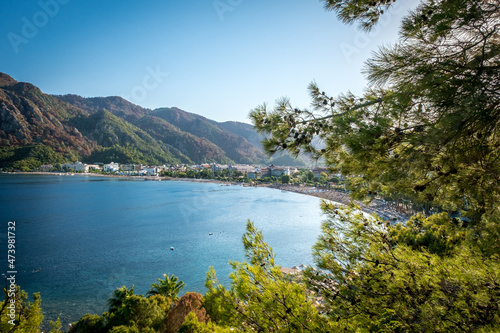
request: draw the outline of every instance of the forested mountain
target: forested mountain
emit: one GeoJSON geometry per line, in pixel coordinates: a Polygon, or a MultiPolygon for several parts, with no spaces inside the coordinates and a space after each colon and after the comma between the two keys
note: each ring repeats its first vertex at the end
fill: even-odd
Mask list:
{"type": "Polygon", "coordinates": [[[143,130],[106,110],[107,109],[103,109],[88,116],[78,117],[71,119],[70,123],[79,129],[86,136],[97,142],[103,148],[93,151],[92,155],[86,159],[90,162],[103,159],[110,160],[121,163],[128,163],[132,161],[136,163],[153,164],[157,165],[161,164],[184,163],[194,163],[191,159],[176,149],[162,142],[155,139],[143,130]]]}
{"type": "Polygon", "coordinates": [[[82,135],[78,129],[68,123],[69,119],[85,115],[83,110],[69,106],[55,97],[44,94],[34,85],[27,83],[19,83],[6,74],[0,73],[0,167],[11,166],[16,162],[24,161],[17,166],[29,168],[41,160],[45,163],[55,163],[87,156],[99,146],[96,142],[82,135]],[[44,152],[41,156],[40,151],[44,152]]]}
{"type": "Polygon", "coordinates": [[[261,149],[250,143],[243,137],[232,133],[219,126],[219,124],[204,117],[191,113],[186,112],[177,108],[161,108],[153,111],[152,115],[165,120],[174,125],[183,131],[208,140],[215,144],[225,151],[227,157],[240,163],[253,163],[264,160],[265,156],[261,149]]]}
{"type": "MultiPolygon", "coordinates": [[[[236,122],[219,123],[201,116],[175,108],[161,108],[153,110],[141,107],[117,96],[85,98],[77,95],[54,96],[42,93],[39,88],[29,83],[20,83],[4,73],[0,73],[0,167],[29,169],[43,163],[59,163],[63,161],[75,160],[107,162],[156,164],[185,163],[201,163],[205,162],[263,164],[270,162],[260,146],[261,136],[254,130],[252,125],[236,122]],[[46,152],[42,157],[37,152],[41,149],[46,152]]],[[[295,162],[288,158],[286,162],[295,162]]]]}

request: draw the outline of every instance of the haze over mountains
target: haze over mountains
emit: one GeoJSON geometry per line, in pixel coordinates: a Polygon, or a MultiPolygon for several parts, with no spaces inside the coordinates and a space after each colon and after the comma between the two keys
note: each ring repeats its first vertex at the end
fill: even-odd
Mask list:
{"type": "Polygon", "coordinates": [[[145,109],[120,97],[102,97],[86,98],[76,95],[68,95],[58,96],[45,94],[31,83],[18,82],[8,75],[0,72],[0,167],[10,166],[16,161],[33,158],[45,163],[55,163],[65,160],[79,159],[83,161],[108,163],[112,161],[122,163],[164,164],[187,163],[226,163],[292,165],[306,165],[302,160],[296,160],[288,156],[282,156],[270,160],[263,151],[260,145],[261,136],[255,131],[252,125],[231,121],[220,123],[175,107],[171,108],[145,109]]]}

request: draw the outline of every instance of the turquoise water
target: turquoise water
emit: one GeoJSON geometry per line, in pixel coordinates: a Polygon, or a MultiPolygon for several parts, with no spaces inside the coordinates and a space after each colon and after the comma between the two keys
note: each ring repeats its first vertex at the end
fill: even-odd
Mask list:
{"type": "Polygon", "coordinates": [[[102,313],[106,308],[105,304],[115,287],[135,285],[136,294],[144,294],[149,290],[149,286],[164,274],[174,274],[186,283],[185,291],[205,292],[204,281],[208,267],[213,265],[221,282],[228,284],[229,260],[244,260],[244,254],[241,240],[248,218],[263,230],[265,240],[273,247],[278,265],[289,266],[312,263],[311,248],[319,234],[322,218],[318,198],[271,189],[201,183],[166,181],[162,182],[81,176],[13,175],[0,175],[0,266],[2,274],[7,271],[7,221],[16,221],[16,254],[17,284],[30,293],[41,292],[44,315],[47,320],[54,320],[59,316],[64,325],[76,320],[86,313],[102,313]]]}

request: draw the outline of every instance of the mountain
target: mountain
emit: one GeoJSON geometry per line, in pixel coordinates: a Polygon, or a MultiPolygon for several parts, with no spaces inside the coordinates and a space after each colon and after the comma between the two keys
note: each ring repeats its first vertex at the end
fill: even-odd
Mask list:
{"type": "Polygon", "coordinates": [[[80,129],[82,134],[98,143],[102,148],[94,151],[91,156],[84,159],[91,162],[97,160],[105,162],[135,163],[161,165],[162,164],[189,163],[194,163],[191,159],[176,149],[165,144],[155,139],[140,128],[111,113],[110,111],[104,109],[87,116],[80,117],[76,117],[70,120],[71,124],[80,129]]]}
{"type": "Polygon", "coordinates": [[[36,87],[29,83],[18,82],[7,75],[0,72],[0,148],[41,145],[49,147],[61,155],[69,157],[77,155],[82,156],[88,156],[98,146],[96,142],[82,135],[77,128],[68,124],[66,120],[86,114],[83,110],[68,106],[55,97],[44,94],[36,87]]]}
{"type": "Polygon", "coordinates": [[[79,108],[86,111],[91,114],[101,110],[105,109],[117,116],[127,120],[142,117],[150,112],[151,110],[136,105],[118,96],[84,98],[78,95],[70,94],[66,95],[60,95],[56,96],[58,99],[67,103],[71,106],[79,108]]]}
{"type": "Polygon", "coordinates": [[[267,159],[260,146],[259,136],[251,125],[235,122],[219,123],[196,114],[187,112],[177,108],[161,108],[153,110],[143,108],[127,101],[120,97],[103,97],[85,98],[75,95],[56,96],[72,106],[80,108],[88,112],[93,113],[103,108],[139,127],[156,139],[177,149],[198,163],[205,162],[232,163],[265,163],[267,159]]]}
{"type": "Polygon", "coordinates": [[[43,163],[59,163],[70,160],[79,160],[91,162],[106,162],[157,164],[191,163],[254,164],[266,164],[270,162],[280,166],[280,161],[289,165],[305,165],[299,160],[294,160],[288,157],[280,157],[270,160],[264,153],[260,144],[262,137],[254,129],[252,125],[231,121],[220,123],[202,116],[182,110],[176,107],[151,110],[134,104],[118,96],[85,98],[77,95],[50,95],[42,93],[40,89],[29,83],[18,82],[8,75],[0,72],[0,168],[24,168],[43,163]]]}
{"type": "Polygon", "coordinates": [[[224,163],[235,163],[227,157],[225,152],[218,146],[214,143],[204,138],[200,138],[190,133],[185,132],[161,118],[153,116],[145,116],[135,121],[134,124],[143,129],[154,138],[177,149],[182,153],[190,157],[195,161],[209,163],[213,162],[224,163]]]}
{"type": "Polygon", "coordinates": [[[203,138],[212,142],[221,148],[225,152],[227,157],[238,163],[261,163],[267,159],[262,150],[249,142],[243,137],[234,134],[220,127],[217,122],[208,119],[202,116],[187,112],[177,108],[160,108],[152,111],[152,115],[165,120],[169,123],[176,126],[183,131],[190,133],[198,137],[203,138]]]}
{"type": "Polygon", "coordinates": [[[235,135],[245,138],[248,142],[262,150],[261,140],[263,140],[264,136],[256,132],[253,126],[249,124],[233,121],[225,121],[227,122],[218,123],[219,127],[235,135]]]}

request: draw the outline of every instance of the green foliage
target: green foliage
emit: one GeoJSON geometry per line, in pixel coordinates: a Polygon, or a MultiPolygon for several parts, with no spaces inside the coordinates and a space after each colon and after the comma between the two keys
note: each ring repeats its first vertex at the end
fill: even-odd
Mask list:
{"type": "Polygon", "coordinates": [[[33,302],[28,302],[28,294],[21,290],[19,286],[15,285],[13,288],[8,287],[3,289],[5,301],[0,302],[0,332],[7,332],[38,333],[43,319],[40,294],[35,292],[33,295],[33,302]]]}
{"type": "Polygon", "coordinates": [[[77,322],[73,323],[71,329],[68,331],[71,333],[102,333],[107,332],[106,327],[106,319],[98,315],[86,314],[77,322]]]}
{"type": "Polygon", "coordinates": [[[466,241],[468,236],[468,230],[464,227],[464,223],[460,220],[456,218],[450,218],[446,212],[425,217],[421,213],[411,217],[404,225],[400,224],[395,225],[388,229],[391,237],[396,243],[406,245],[417,251],[424,250],[441,256],[450,254],[454,251],[456,247],[460,245],[466,241]]]}
{"type": "Polygon", "coordinates": [[[40,167],[41,163],[37,160],[34,158],[31,157],[15,162],[12,165],[13,168],[17,170],[24,171],[29,171],[34,170],[40,167]]]}
{"type": "Polygon", "coordinates": [[[66,159],[62,156],[54,151],[51,147],[41,144],[12,147],[0,147],[0,167],[4,168],[8,170],[33,171],[39,168],[43,164],[54,164],[67,162],[66,159]]]}
{"type": "MultiPolygon", "coordinates": [[[[265,105],[258,107],[250,114],[257,129],[270,135],[262,144],[269,153],[287,150],[295,154],[303,152],[324,158],[329,166],[345,175],[351,176],[347,185],[358,199],[371,192],[387,196],[402,195],[417,203],[426,203],[450,210],[467,209],[469,218],[477,222],[483,213],[493,208],[499,197],[500,170],[498,125],[500,120],[499,103],[496,88],[500,50],[498,46],[498,25],[493,23],[499,20],[500,6],[497,1],[448,1],[439,2],[425,1],[404,19],[401,31],[402,38],[395,46],[382,48],[368,61],[365,73],[372,84],[361,98],[349,93],[336,98],[330,97],[314,83],[309,86],[314,111],[295,109],[287,99],[280,100],[272,111],[265,105]],[[326,148],[318,149],[311,144],[317,136],[326,142],[326,148]]],[[[356,18],[370,12],[369,1],[338,0],[330,2],[335,10],[352,12],[356,18]]],[[[382,3],[376,2],[375,10],[382,3]]]]}
{"type": "Polygon", "coordinates": [[[231,262],[234,272],[230,274],[232,288],[228,289],[219,284],[213,269],[208,272],[206,284],[208,291],[205,297],[207,306],[207,311],[213,320],[223,327],[237,327],[242,331],[281,332],[285,331],[302,332],[308,331],[329,332],[327,321],[322,317],[314,306],[304,285],[281,272],[281,268],[275,264],[272,249],[263,240],[262,232],[256,229],[250,220],[247,224],[247,231],[243,237],[243,242],[248,263],[231,262]]]}
{"type": "Polygon", "coordinates": [[[196,315],[191,311],[186,318],[185,321],[181,327],[178,332],[181,333],[213,333],[211,332],[220,333],[228,333],[234,331],[229,328],[223,328],[218,326],[211,322],[206,324],[200,323],[196,315]]]}
{"type": "Polygon", "coordinates": [[[71,120],[72,125],[80,129],[82,133],[96,141],[102,148],[92,153],[86,160],[93,161],[99,161],[104,163],[115,162],[123,163],[152,164],[158,165],[162,164],[179,163],[178,159],[173,157],[167,146],[153,138],[143,130],[120,118],[106,110],[102,110],[87,117],[78,117],[71,120]]]}
{"type": "Polygon", "coordinates": [[[106,328],[115,328],[121,326],[125,326],[133,329],[137,328],[141,332],[146,332],[148,329],[153,332],[157,331],[163,322],[166,316],[166,313],[158,303],[156,298],[148,298],[138,295],[132,295],[127,297],[126,297],[121,307],[116,311],[108,315],[103,315],[107,320],[106,328]]]}
{"type": "Polygon", "coordinates": [[[107,305],[109,306],[109,310],[107,310],[111,313],[118,311],[123,305],[125,300],[129,297],[133,295],[134,290],[135,286],[134,285],[129,289],[125,286],[123,286],[114,290],[111,298],[107,301],[107,305]]]}
{"type": "MultiPolygon", "coordinates": [[[[324,158],[328,167],[348,177],[345,182],[353,198],[362,199],[376,195],[392,199],[402,199],[427,213],[414,215],[407,223],[393,226],[379,219],[362,214],[353,207],[341,208],[325,203],[323,207],[329,219],[323,223],[321,235],[313,250],[314,261],[325,273],[309,269],[306,275],[309,288],[316,290],[326,301],[323,308],[334,331],[421,332],[448,332],[452,331],[495,332],[500,330],[499,306],[500,288],[500,211],[499,119],[498,68],[500,62],[499,33],[500,5],[499,1],[424,1],[403,20],[399,42],[394,46],[381,48],[367,63],[365,73],[371,83],[362,97],[348,93],[335,98],[329,96],[314,83],[309,86],[313,111],[294,108],[287,98],[280,100],[272,110],[263,105],[252,111],[251,117],[257,129],[268,136],[262,144],[269,154],[286,150],[294,154],[307,153],[316,158],[324,158]],[[327,144],[322,150],[313,144],[318,137],[327,144]]],[[[336,11],[344,22],[359,21],[363,29],[370,29],[391,3],[386,1],[356,0],[324,0],[327,8],[336,11]]]]}
{"type": "Polygon", "coordinates": [[[290,176],[285,174],[284,174],[280,176],[280,181],[284,184],[288,184],[290,181],[290,176]]]}
{"type": "Polygon", "coordinates": [[[152,284],[147,294],[150,295],[161,295],[171,299],[173,301],[177,301],[179,292],[184,288],[185,284],[184,282],[179,280],[173,273],[170,277],[166,274],[164,274],[164,279],[158,279],[157,282],[152,284]]]}
{"type": "MultiPolygon", "coordinates": [[[[325,9],[335,11],[339,19],[344,22],[349,24],[359,21],[359,27],[364,30],[371,30],[376,24],[381,16],[391,8],[392,4],[390,1],[382,0],[322,0],[325,4],[325,9]]],[[[391,1],[393,2],[397,1],[395,0],[391,1]]]]}
{"type": "Polygon", "coordinates": [[[304,175],[304,177],[305,181],[309,181],[310,182],[314,180],[315,178],[315,174],[311,171],[307,171],[304,175]]]}
{"type": "Polygon", "coordinates": [[[147,164],[149,161],[152,164],[160,164],[158,160],[155,159],[151,156],[145,156],[142,152],[138,151],[135,147],[132,146],[124,147],[116,145],[114,146],[101,148],[94,150],[90,156],[84,159],[84,161],[91,163],[94,161],[98,161],[104,163],[109,163],[113,162],[123,164],[147,164]]]}
{"type": "Polygon", "coordinates": [[[35,159],[39,161],[40,163],[45,164],[51,164],[64,163],[65,159],[59,154],[54,151],[54,149],[49,146],[47,146],[42,144],[38,144],[34,146],[29,155],[30,157],[35,159]]]}
{"type": "Polygon", "coordinates": [[[356,207],[342,208],[325,203],[323,207],[329,218],[322,224],[322,234],[314,248],[313,255],[319,267],[330,272],[324,273],[308,270],[309,285],[325,297],[327,304],[325,308],[329,318],[335,321],[338,328],[391,332],[421,331],[444,332],[457,331],[492,332],[500,327],[499,305],[500,297],[500,256],[484,256],[478,249],[465,242],[467,231],[455,226],[445,214],[425,218],[421,216],[415,217],[404,226],[389,226],[380,220],[365,216],[353,209],[356,207]]]}
{"type": "Polygon", "coordinates": [[[87,314],[72,326],[70,332],[74,333],[125,332],[158,332],[166,317],[167,313],[170,309],[172,302],[170,298],[157,294],[147,298],[141,295],[133,295],[134,285],[129,289],[123,286],[114,291],[111,298],[108,301],[109,311],[100,316],[87,314]]]}
{"type": "Polygon", "coordinates": [[[55,321],[50,321],[50,323],[49,323],[51,328],[49,332],[50,333],[55,333],[59,331],[61,329],[62,325],[59,318],[54,322],[55,321]]]}
{"type": "Polygon", "coordinates": [[[326,183],[327,179],[328,181],[328,176],[327,174],[323,172],[323,173],[320,174],[319,181],[322,183],[326,183]]]}

